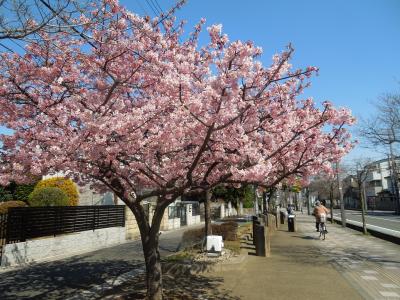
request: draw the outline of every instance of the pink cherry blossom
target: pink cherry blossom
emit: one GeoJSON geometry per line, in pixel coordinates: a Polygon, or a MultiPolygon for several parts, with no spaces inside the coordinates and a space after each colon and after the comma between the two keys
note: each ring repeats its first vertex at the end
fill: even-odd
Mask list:
{"type": "MultiPolygon", "coordinates": [[[[100,190],[111,189],[129,206],[137,218],[142,236],[156,239],[157,217],[149,224],[140,203],[144,198],[157,197],[161,215],[167,205],[186,192],[210,188],[220,184],[237,184],[250,183],[268,187],[279,185],[284,180],[295,182],[300,176],[305,183],[310,176],[321,171],[330,172],[330,162],[339,160],[353,147],[346,126],[353,124],[355,120],[347,108],[336,109],[329,101],[318,105],[311,98],[303,99],[300,95],[308,85],[309,78],[319,70],[315,67],[309,67],[304,70],[295,70],[289,63],[294,50],[291,46],[273,57],[270,65],[264,66],[258,59],[263,51],[250,42],[230,41],[218,24],[208,28],[210,42],[202,47],[198,46],[198,35],[205,20],[201,20],[187,40],[184,37],[182,24],[175,26],[173,13],[161,22],[141,17],[126,10],[115,1],[104,0],[104,22],[92,24],[86,29],[84,37],[62,33],[53,34],[39,33],[42,38],[27,45],[24,55],[1,53],[0,70],[0,124],[14,130],[13,136],[0,135],[1,149],[0,184],[12,179],[23,181],[27,174],[44,174],[63,172],[83,184],[87,183],[100,190]]],[[[80,16],[76,21],[91,19],[89,14],[80,16]]]]}

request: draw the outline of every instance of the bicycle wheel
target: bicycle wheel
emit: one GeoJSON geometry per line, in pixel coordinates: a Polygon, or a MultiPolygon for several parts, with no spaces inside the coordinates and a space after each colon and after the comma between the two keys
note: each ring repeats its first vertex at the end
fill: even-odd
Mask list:
{"type": "Polygon", "coordinates": [[[323,226],[321,222],[319,225],[319,233],[320,233],[319,237],[321,240],[321,238],[323,234],[323,226]]]}
{"type": "Polygon", "coordinates": [[[323,240],[325,240],[326,236],[326,232],[327,232],[325,224],[322,225],[323,229],[322,230],[323,240]]]}

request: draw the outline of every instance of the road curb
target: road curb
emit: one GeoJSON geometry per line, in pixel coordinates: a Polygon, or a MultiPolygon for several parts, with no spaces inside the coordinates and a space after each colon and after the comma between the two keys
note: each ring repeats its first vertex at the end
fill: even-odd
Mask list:
{"type": "MultiPolygon", "coordinates": [[[[379,226],[371,225],[367,224],[367,230],[372,236],[386,240],[396,244],[400,244],[400,232],[394,230],[382,228],[378,227],[379,226]]],[[[346,227],[362,232],[363,231],[363,227],[361,222],[359,222],[351,220],[346,220],[346,227]]],[[[342,223],[340,217],[333,217],[335,223],[340,224],[341,226],[342,223]]],[[[332,220],[329,216],[328,220],[332,220]]]]}

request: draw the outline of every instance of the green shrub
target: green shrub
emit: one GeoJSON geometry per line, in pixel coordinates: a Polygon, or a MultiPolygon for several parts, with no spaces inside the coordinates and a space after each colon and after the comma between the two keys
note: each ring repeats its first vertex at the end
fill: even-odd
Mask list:
{"type": "Polygon", "coordinates": [[[29,196],[33,191],[35,187],[35,185],[33,184],[19,184],[21,185],[17,185],[14,192],[14,197],[12,197],[16,200],[24,201],[27,202],[29,198],[29,196]]]}
{"type": "Polygon", "coordinates": [[[69,178],[59,177],[51,177],[51,178],[40,180],[35,187],[35,189],[37,189],[47,187],[53,187],[61,189],[67,195],[69,202],[68,206],[74,206],[78,205],[79,200],[79,196],[76,184],[70,179],[69,178]]]}
{"type": "MultiPolygon", "coordinates": [[[[236,241],[238,238],[238,223],[231,221],[229,222],[225,222],[221,224],[212,224],[212,235],[221,235],[223,238],[223,240],[230,241],[236,241]]],[[[182,243],[184,247],[190,245],[198,244],[202,242],[204,238],[204,234],[205,228],[199,228],[197,229],[192,229],[184,232],[182,239],[182,243]]]]}
{"type": "Polygon", "coordinates": [[[53,187],[45,187],[43,188],[35,188],[33,192],[29,196],[28,202],[30,206],[69,206],[69,200],[67,195],[64,191],[59,188],[53,187]]]}
{"type": "Polygon", "coordinates": [[[21,201],[8,201],[6,202],[0,203],[0,214],[4,214],[7,213],[9,208],[18,207],[25,207],[28,205],[25,202],[21,201]]]}
{"type": "Polygon", "coordinates": [[[8,190],[1,186],[0,187],[0,202],[2,202],[9,201],[13,199],[12,195],[8,190]]]}

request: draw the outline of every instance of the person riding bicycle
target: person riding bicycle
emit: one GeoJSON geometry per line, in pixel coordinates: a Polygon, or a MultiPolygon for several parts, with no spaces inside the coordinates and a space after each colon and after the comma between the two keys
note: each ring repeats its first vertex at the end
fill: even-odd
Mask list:
{"type": "Polygon", "coordinates": [[[325,214],[326,215],[331,211],[319,202],[321,201],[316,201],[315,204],[315,206],[313,214],[315,216],[316,220],[316,230],[318,233],[319,229],[319,225],[321,221],[321,215],[325,214]]]}

